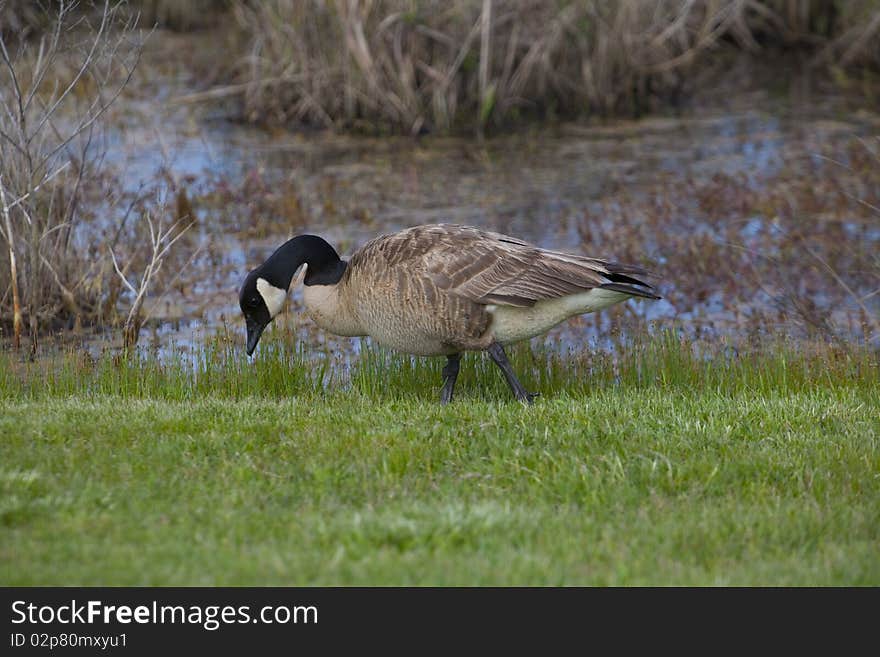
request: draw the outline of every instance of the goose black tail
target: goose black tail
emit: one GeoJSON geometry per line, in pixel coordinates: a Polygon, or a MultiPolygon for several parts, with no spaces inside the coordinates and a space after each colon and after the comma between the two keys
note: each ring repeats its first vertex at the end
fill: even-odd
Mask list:
{"type": "Polygon", "coordinates": [[[617,283],[609,283],[598,286],[602,289],[610,290],[619,292],[633,296],[656,300],[662,299],[661,297],[648,291],[654,289],[647,285],[647,290],[636,287],[632,285],[617,283]]]}
{"type": "Polygon", "coordinates": [[[660,296],[653,294],[654,287],[633,276],[654,276],[649,271],[636,266],[617,263],[607,263],[606,267],[609,273],[605,276],[612,282],[600,286],[601,288],[616,291],[634,296],[656,300],[660,299],[660,296]]]}

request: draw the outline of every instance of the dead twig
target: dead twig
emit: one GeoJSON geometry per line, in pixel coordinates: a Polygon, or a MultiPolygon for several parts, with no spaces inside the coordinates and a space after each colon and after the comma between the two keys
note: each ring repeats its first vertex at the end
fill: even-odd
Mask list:
{"type": "Polygon", "coordinates": [[[13,345],[15,349],[20,349],[20,339],[22,327],[22,317],[18,286],[17,266],[14,242],[14,236],[12,224],[10,218],[9,206],[7,204],[5,190],[2,178],[2,173],[0,173],[0,206],[2,206],[2,210],[5,228],[5,236],[8,242],[9,252],[11,282],[13,301],[13,345]]]}
{"type": "Polygon", "coordinates": [[[123,327],[123,342],[125,350],[130,350],[136,346],[141,328],[145,319],[140,313],[147,293],[150,289],[155,276],[160,270],[170,249],[191,227],[194,223],[193,221],[177,232],[180,221],[176,222],[167,229],[163,229],[161,219],[156,224],[148,211],[145,215],[150,237],[150,256],[137,286],[131,283],[120,267],[112,248],[108,247],[109,252],[115,271],[127,289],[135,296],[123,327]]]}

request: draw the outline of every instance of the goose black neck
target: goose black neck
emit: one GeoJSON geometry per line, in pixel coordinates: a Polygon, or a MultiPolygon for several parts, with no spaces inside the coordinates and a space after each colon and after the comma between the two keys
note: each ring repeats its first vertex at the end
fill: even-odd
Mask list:
{"type": "Polygon", "coordinates": [[[322,238],[312,235],[300,235],[288,241],[278,248],[262,265],[260,273],[269,283],[282,289],[288,289],[294,274],[304,264],[308,265],[304,281],[305,285],[327,285],[339,283],[347,264],[340,259],[335,249],[322,238]]]}

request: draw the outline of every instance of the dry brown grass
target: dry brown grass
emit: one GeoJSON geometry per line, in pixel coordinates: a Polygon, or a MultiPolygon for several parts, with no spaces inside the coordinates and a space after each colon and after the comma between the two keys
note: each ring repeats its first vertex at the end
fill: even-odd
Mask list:
{"type": "Polygon", "coordinates": [[[252,6],[239,5],[238,16],[252,36],[253,47],[243,73],[247,82],[246,111],[250,119],[305,122],[326,127],[417,132],[424,128],[443,131],[465,126],[481,129],[523,115],[567,115],[590,111],[605,112],[647,108],[655,97],[676,93],[685,82],[685,74],[699,54],[715,45],[737,16],[734,6],[661,1],[650,12],[639,2],[546,3],[535,0],[460,0],[456,2],[338,2],[273,0],[252,6]]]}
{"type": "Polygon", "coordinates": [[[522,116],[576,116],[588,114],[637,114],[682,98],[694,83],[696,71],[705,72],[723,61],[715,55],[723,50],[745,50],[765,58],[767,47],[807,48],[817,65],[879,64],[880,5],[869,0],[843,3],[802,0],[733,0],[729,2],[662,0],[651,2],[632,0],[547,3],[536,0],[457,0],[453,2],[400,0],[270,0],[262,3],[238,3],[236,13],[252,44],[232,93],[244,92],[245,115],[251,120],[282,123],[297,122],[338,129],[416,133],[425,128],[438,131],[483,129],[509,123],[522,116]]]}

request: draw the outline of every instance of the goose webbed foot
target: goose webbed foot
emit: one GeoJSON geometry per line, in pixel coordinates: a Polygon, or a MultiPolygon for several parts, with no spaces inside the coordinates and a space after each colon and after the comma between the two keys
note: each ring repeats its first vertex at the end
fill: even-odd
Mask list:
{"type": "Polygon", "coordinates": [[[510,364],[502,345],[497,342],[493,342],[487,350],[491,358],[501,370],[516,399],[521,402],[530,405],[540,393],[532,392],[527,391],[517,378],[510,364]]]}
{"type": "Polygon", "coordinates": [[[441,393],[440,403],[444,405],[452,402],[454,389],[459,371],[461,354],[452,354],[447,357],[447,362],[442,372],[444,384],[441,393]]]}

